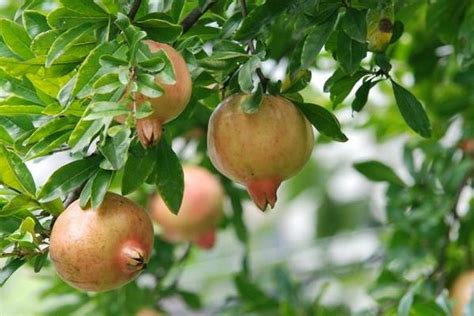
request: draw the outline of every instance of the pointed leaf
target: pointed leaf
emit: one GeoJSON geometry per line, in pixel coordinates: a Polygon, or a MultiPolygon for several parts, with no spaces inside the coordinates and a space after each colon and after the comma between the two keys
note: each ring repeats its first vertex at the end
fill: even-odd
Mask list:
{"type": "Polygon", "coordinates": [[[418,99],[410,92],[406,89],[396,83],[395,81],[391,80],[394,94],[399,109],[404,119],[409,126],[417,133],[423,137],[427,138],[431,137],[431,125],[428,117],[423,107],[418,99]]]}
{"type": "Polygon", "coordinates": [[[40,202],[47,202],[55,199],[56,198],[64,196],[73,190],[79,187],[95,173],[101,160],[101,158],[97,156],[90,157],[75,161],[60,168],[53,173],[41,189],[38,195],[40,202]]]}
{"type": "Polygon", "coordinates": [[[179,159],[170,146],[163,137],[157,148],[157,161],[155,169],[156,175],[156,185],[161,197],[168,207],[174,214],[178,213],[181,206],[184,189],[184,177],[182,167],[179,159]]]}

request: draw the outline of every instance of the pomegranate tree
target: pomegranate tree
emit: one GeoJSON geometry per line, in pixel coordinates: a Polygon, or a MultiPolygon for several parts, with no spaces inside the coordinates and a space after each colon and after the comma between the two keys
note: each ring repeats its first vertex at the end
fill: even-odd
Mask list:
{"type": "Polygon", "coordinates": [[[208,150],[211,161],[218,170],[231,179],[246,186],[251,198],[261,210],[265,210],[268,204],[273,208],[277,199],[276,193],[281,182],[297,173],[309,159],[314,145],[314,137],[312,127],[304,115],[287,99],[280,97],[265,95],[258,110],[252,114],[244,112],[242,104],[249,95],[243,94],[237,94],[227,98],[219,105],[210,118],[208,133],[208,150]]]}
{"type": "Polygon", "coordinates": [[[150,208],[152,217],[161,227],[163,231],[163,237],[167,240],[172,242],[191,241],[195,243],[202,248],[207,249],[212,248],[215,242],[215,230],[223,214],[222,209],[224,194],[219,180],[206,169],[201,167],[188,165],[183,168],[184,174],[184,193],[181,207],[177,215],[173,214],[168,208],[161,197],[157,195],[152,198],[150,208]]]}
{"type": "Polygon", "coordinates": [[[52,230],[50,242],[50,255],[57,272],[62,279],[74,287],[89,291],[104,291],[117,288],[134,279],[144,268],[151,254],[153,243],[153,228],[150,219],[144,210],[126,198],[112,193],[107,193],[103,202],[96,210],[89,208],[84,210],[80,208],[79,201],[73,202],[57,219],[52,230]]]}
{"type": "Polygon", "coordinates": [[[150,40],[145,41],[152,54],[162,49],[168,56],[174,69],[176,82],[173,84],[168,84],[162,81],[158,75],[156,79],[157,84],[163,88],[163,94],[159,97],[153,99],[136,92],[135,99],[136,103],[140,104],[147,101],[151,104],[153,110],[153,114],[145,118],[137,120],[137,130],[138,136],[143,145],[147,147],[152,145],[158,142],[161,136],[162,129],[162,125],[174,119],[183,112],[190,99],[192,91],[192,86],[191,77],[185,61],[181,55],[172,47],[168,45],[150,40]]]}

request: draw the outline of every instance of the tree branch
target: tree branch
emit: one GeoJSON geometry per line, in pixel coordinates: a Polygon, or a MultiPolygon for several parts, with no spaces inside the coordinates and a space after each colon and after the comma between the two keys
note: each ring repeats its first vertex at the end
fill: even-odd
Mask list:
{"type": "Polygon", "coordinates": [[[187,32],[200,18],[203,15],[208,11],[211,6],[215,4],[215,1],[209,1],[203,8],[199,8],[199,7],[194,9],[185,17],[181,23],[183,30],[183,34],[187,32]]]}
{"type": "Polygon", "coordinates": [[[134,3],[133,3],[129,13],[128,16],[130,20],[134,20],[134,19],[136,16],[141,5],[142,0],[135,0],[134,3]]]}

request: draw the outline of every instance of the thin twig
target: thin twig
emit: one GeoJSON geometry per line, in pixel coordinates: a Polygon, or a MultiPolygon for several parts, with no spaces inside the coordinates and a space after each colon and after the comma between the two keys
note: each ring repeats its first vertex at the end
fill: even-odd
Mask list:
{"type": "Polygon", "coordinates": [[[141,5],[142,0],[135,0],[134,3],[133,3],[129,13],[128,16],[130,20],[134,20],[134,19],[136,16],[141,5]]]}
{"type": "Polygon", "coordinates": [[[185,17],[181,23],[183,31],[183,34],[190,30],[191,27],[199,20],[201,16],[205,14],[210,7],[215,4],[215,1],[209,1],[203,8],[199,8],[199,7],[194,9],[185,17]]]}
{"type": "MultiPolygon", "coordinates": [[[[256,68],[256,73],[262,85],[263,91],[265,92],[267,87],[268,81],[268,80],[264,75],[261,69],[262,68],[256,68]]],[[[240,0],[240,4],[242,15],[245,18],[248,14],[248,10],[246,2],[246,0],[240,0]]],[[[256,49],[254,45],[253,39],[248,40],[248,47],[250,51],[250,52],[253,56],[256,52],[256,49]]]]}

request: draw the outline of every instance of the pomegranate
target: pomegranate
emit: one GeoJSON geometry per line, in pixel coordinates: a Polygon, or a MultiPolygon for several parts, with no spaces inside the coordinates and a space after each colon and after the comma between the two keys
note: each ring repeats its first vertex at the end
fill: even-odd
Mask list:
{"type": "Polygon", "coordinates": [[[128,199],[114,193],[107,193],[101,206],[95,210],[89,208],[84,210],[80,208],[78,200],[72,203],[58,218],[53,227],[50,240],[50,255],[57,272],[61,278],[72,286],[83,290],[100,292],[117,288],[134,279],[144,268],[149,259],[153,244],[153,229],[151,221],[145,211],[128,199]]]}
{"type": "Polygon", "coordinates": [[[246,186],[249,193],[254,202],[261,210],[265,210],[268,204],[273,208],[277,199],[276,193],[281,182],[297,173],[309,159],[314,145],[314,137],[312,127],[304,115],[288,100],[280,97],[265,95],[259,108],[255,113],[249,114],[244,112],[241,105],[249,95],[237,94],[224,100],[217,108],[211,116],[208,131],[208,149],[210,158],[215,167],[226,176],[233,180],[246,186]]]}
{"type": "Polygon", "coordinates": [[[459,316],[468,315],[464,313],[466,307],[471,300],[474,299],[474,270],[472,270],[462,274],[458,277],[454,283],[450,292],[450,296],[453,301],[453,316],[459,316]]]}
{"type": "Polygon", "coordinates": [[[150,102],[153,109],[153,114],[145,118],[137,120],[137,134],[142,144],[147,147],[157,143],[161,137],[162,125],[174,119],[183,112],[190,99],[192,91],[192,86],[191,77],[185,61],[181,55],[172,47],[166,44],[148,40],[144,41],[152,53],[162,50],[167,54],[174,68],[176,84],[165,84],[157,76],[156,81],[164,90],[163,94],[157,98],[150,98],[138,93],[135,96],[136,103],[140,104],[146,101],[150,102]]]}
{"type": "Polygon", "coordinates": [[[192,241],[202,248],[207,249],[212,248],[215,242],[215,229],[223,215],[222,211],[222,207],[224,195],[221,185],[217,178],[204,168],[196,166],[188,166],[183,167],[185,182],[183,200],[178,215],[173,214],[167,207],[163,200],[157,195],[153,197],[150,204],[151,216],[163,229],[163,237],[167,240],[171,242],[192,241]]]}

